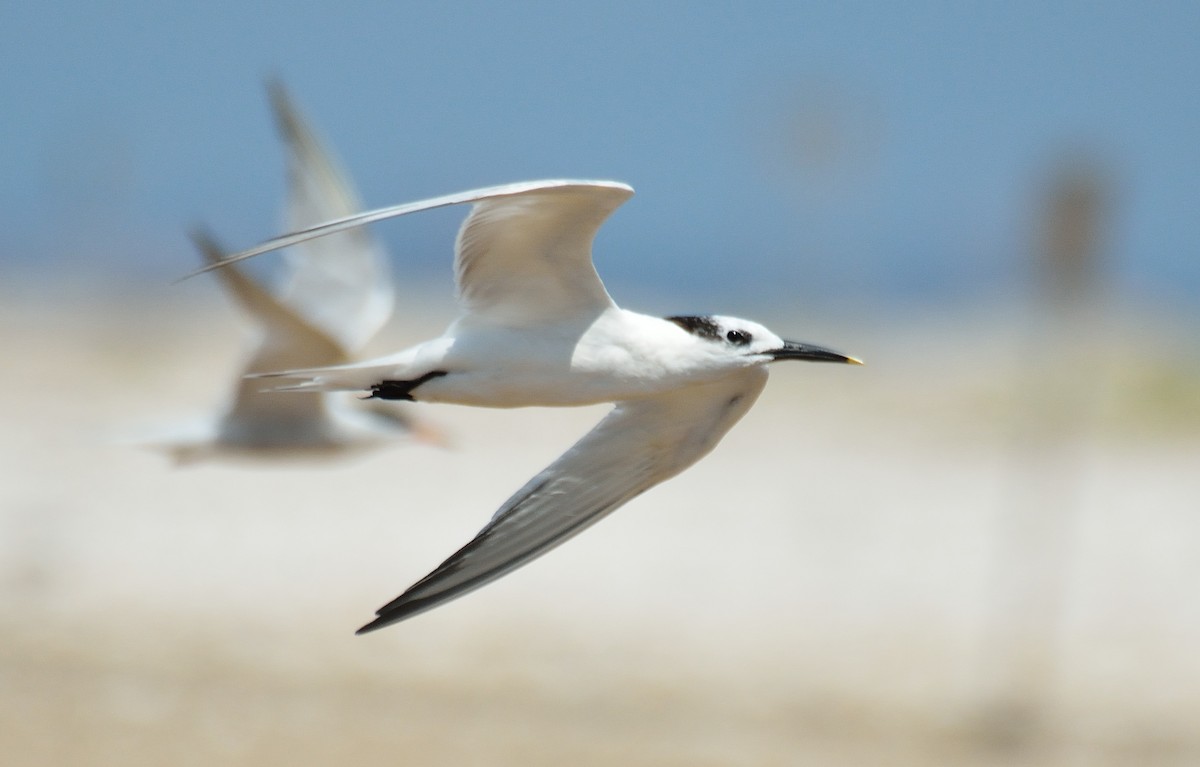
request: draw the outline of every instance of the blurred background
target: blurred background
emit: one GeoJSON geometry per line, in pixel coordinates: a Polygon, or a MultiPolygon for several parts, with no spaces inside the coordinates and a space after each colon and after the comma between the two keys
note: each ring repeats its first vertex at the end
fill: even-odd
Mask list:
{"type": "MultiPolygon", "coordinates": [[[[0,205],[0,335],[8,351],[0,407],[0,749],[9,764],[648,764],[1195,764],[1200,758],[1200,278],[1199,7],[1188,3],[474,3],[208,3],[186,6],[129,1],[10,5],[0,11],[0,205]],[[618,178],[638,189],[598,236],[596,265],[619,304],[651,314],[732,313],[866,359],[867,368],[779,367],[761,402],[709,458],[525,570],[412,622],[357,639],[352,629],[473,535],[505,498],[605,412],[421,410],[453,435],[451,450],[408,445],[334,465],[174,467],[160,455],[114,444],[114,437],[164,414],[218,408],[247,343],[244,320],[206,277],[170,284],[200,263],[184,232],[201,221],[239,248],[279,233],[284,163],[263,94],[267,77],[283,79],[374,207],[496,183],[547,177],[618,178]]],[[[438,332],[452,317],[450,252],[461,209],[381,224],[401,291],[393,324],[369,351],[385,352],[438,332]]],[[[253,268],[268,277],[279,259],[265,255],[253,268]]]]}

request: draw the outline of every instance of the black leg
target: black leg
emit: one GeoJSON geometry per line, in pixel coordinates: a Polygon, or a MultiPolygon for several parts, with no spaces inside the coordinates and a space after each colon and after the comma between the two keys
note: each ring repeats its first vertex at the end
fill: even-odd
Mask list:
{"type": "Polygon", "coordinates": [[[371,393],[363,399],[377,398],[387,400],[393,400],[414,401],[412,394],[414,390],[429,380],[447,375],[447,371],[437,370],[425,374],[415,380],[405,381],[385,380],[371,386],[371,393]]]}

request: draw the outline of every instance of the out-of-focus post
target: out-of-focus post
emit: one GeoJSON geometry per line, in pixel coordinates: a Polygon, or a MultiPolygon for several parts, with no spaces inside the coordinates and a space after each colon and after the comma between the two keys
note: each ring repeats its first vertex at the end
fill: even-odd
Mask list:
{"type": "Polygon", "coordinates": [[[1103,240],[1110,210],[1110,187],[1096,162],[1077,157],[1055,168],[1040,196],[1030,269],[1032,283],[1026,319],[1028,337],[1020,352],[1014,390],[1015,416],[1004,492],[995,534],[993,573],[983,652],[986,678],[981,734],[995,747],[1010,750],[1029,745],[1041,735],[1052,707],[1063,612],[1083,502],[1081,490],[1089,433],[1094,422],[1106,374],[1103,357],[1096,353],[1105,334],[1103,240]]]}

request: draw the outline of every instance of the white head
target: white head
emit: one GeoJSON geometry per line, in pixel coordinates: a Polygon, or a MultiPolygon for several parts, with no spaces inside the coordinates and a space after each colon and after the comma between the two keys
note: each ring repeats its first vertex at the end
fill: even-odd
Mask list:
{"type": "Polygon", "coordinates": [[[784,340],[761,324],[738,318],[715,315],[700,316],[674,316],[665,318],[706,344],[710,344],[713,356],[744,366],[762,364],[782,360],[799,360],[861,364],[860,360],[823,347],[808,343],[784,340]]]}

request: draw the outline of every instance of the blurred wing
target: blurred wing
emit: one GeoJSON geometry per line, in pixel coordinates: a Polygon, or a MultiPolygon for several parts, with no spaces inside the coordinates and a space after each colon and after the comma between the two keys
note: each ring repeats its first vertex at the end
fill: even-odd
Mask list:
{"type": "Polygon", "coordinates": [[[595,270],[592,259],[592,243],[603,221],[633,193],[628,187],[606,184],[572,183],[525,190],[517,193],[499,194],[480,199],[460,229],[456,246],[456,276],[460,300],[467,312],[502,324],[542,324],[585,314],[594,314],[614,306],[595,270]]]}
{"type": "Polygon", "coordinates": [[[187,277],[231,264],[257,255],[390,218],[451,205],[489,201],[480,213],[470,215],[459,235],[459,251],[456,261],[460,294],[469,309],[483,313],[512,314],[533,321],[535,308],[547,320],[551,312],[591,313],[613,305],[590,262],[591,240],[602,221],[634,191],[619,182],[561,180],[524,182],[469,191],[386,208],[350,216],[274,239],[191,273],[187,277]],[[544,214],[528,210],[534,200],[550,206],[544,214]],[[520,196],[523,200],[510,209],[495,202],[520,196]],[[523,256],[517,246],[529,246],[534,250],[523,256]],[[528,225],[531,233],[522,236],[518,229],[528,225]],[[581,302],[575,307],[564,306],[570,299],[581,302]],[[505,268],[517,270],[510,277],[502,273],[505,268]],[[551,269],[555,257],[563,260],[551,269]],[[563,193],[559,198],[552,193],[555,189],[563,193]],[[521,307],[521,301],[533,302],[521,307]]]}
{"type": "Polygon", "coordinates": [[[652,399],[622,402],[590,432],[507,501],[475,538],[424,578],[377,612],[378,618],[359,629],[358,634],[375,630],[423,612],[487,584],[555,547],[646,490],[687,468],[709,452],[731,427],[749,410],[764,386],[768,374],[761,368],[752,368],[720,382],[693,387],[652,399]]]}
{"type": "MultiPolygon", "coordinates": [[[[386,254],[368,230],[359,228],[308,241],[285,252],[290,273],[280,297],[312,323],[339,341],[344,348],[352,350],[362,347],[389,319],[393,310],[394,292],[386,254]]],[[[346,174],[294,106],[285,88],[278,81],[269,83],[268,92],[279,132],[286,148],[288,193],[285,216],[285,227],[290,232],[361,212],[362,205],[346,174]]]]}
{"type": "MultiPolygon", "coordinates": [[[[262,381],[241,377],[247,374],[265,372],[299,366],[318,366],[340,364],[348,359],[340,345],[276,298],[237,267],[219,270],[217,275],[223,287],[260,326],[262,335],[259,346],[239,377],[234,394],[234,399],[222,427],[256,433],[301,428],[297,424],[323,417],[324,401],[319,393],[283,395],[266,392],[262,381]]],[[[220,263],[223,251],[211,235],[199,230],[192,233],[193,242],[209,264],[220,263]]]]}

